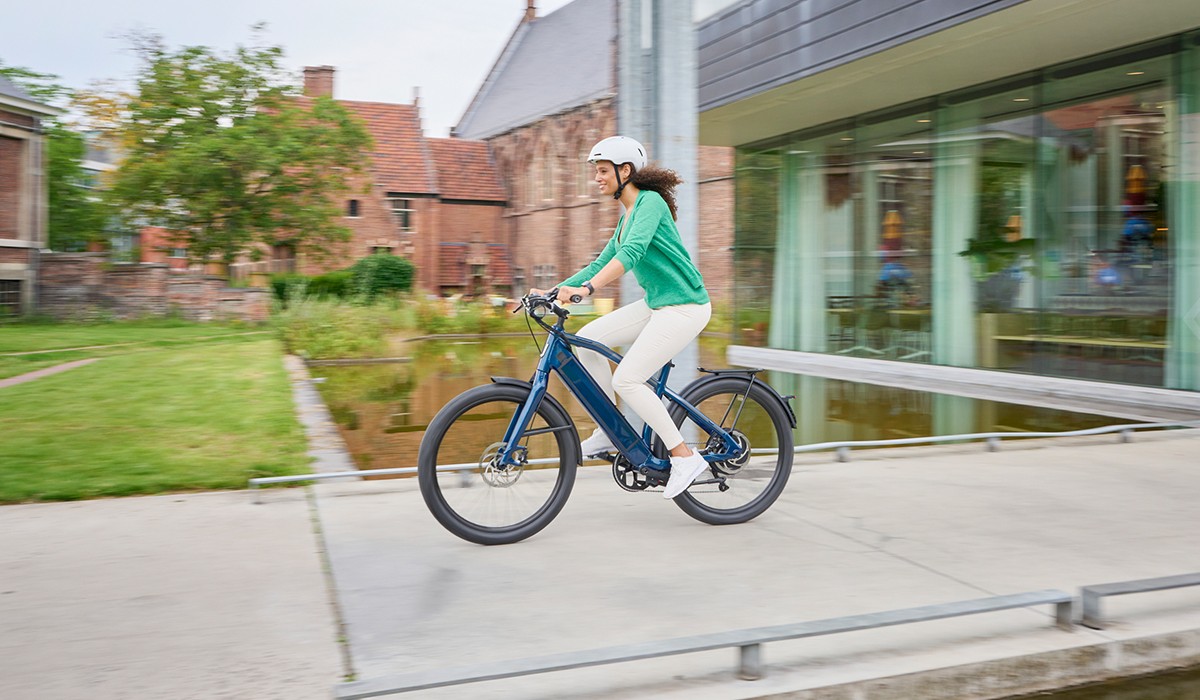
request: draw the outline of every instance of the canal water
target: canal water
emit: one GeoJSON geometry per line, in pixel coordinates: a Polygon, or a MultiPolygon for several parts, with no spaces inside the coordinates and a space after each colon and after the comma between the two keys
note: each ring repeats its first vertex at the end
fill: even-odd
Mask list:
{"type": "MultiPolygon", "coordinates": [[[[530,337],[491,337],[404,343],[410,361],[393,363],[311,366],[310,375],[321,380],[318,387],[358,468],[415,467],[417,452],[426,426],[440,408],[457,395],[498,375],[529,380],[539,355],[530,337]]],[[[863,440],[996,431],[1060,431],[1084,429],[1128,421],[1111,417],[976,400],[959,397],[771,372],[766,379],[784,395],[792,395],[798,422],[794,437],[796,445],[845,440],[863,440]]],[[[1200,670],[1183,674],[1151,678],[1039,696],[1053,700],[1200,700],[1200,670]]],[[[725,367],[726,342],[706,337],[700,341],[698,365],[708,368],[725,367]]],[[[592,428],[589,418],[556,380],[550,391],[564,404],[584,433],[592,428]]],[[[687,369],[679,367],[672,374],[686,382],[687,369]]]]}
{"type": "MultiPolygon", "coordinates": [[[[411,362],[310,367],[311,375],[322,380],[319,389],[359,469],[415,466],[418,448],[425,428],[437,411],[459,393],[501,375],[529,380],[539,355],[530,337],[494,337],[404,343],[411,362]]],[[[798,421],[794,444],[849,440],[866,440],[994,431],[1059,431],[1083,429],[1124,422],[1110,417],[1039,408],[773,372],[765,377],[781,394],[795,396],[792,402],[798,421]]],[[[708,368],[725,367],[725,341],[703,338],[700,344],[698,365],[708,368]]],[[[589,418],[556,380],[550,390],[566,407],[585,434],[593,428],[589,418]]],[[[672,373],[682,386],[696,372],[679,366],[672,373]]]]}
{"type": "Polygon", "coordinates": [[[1100,685],[1068,691],[1047,694],[1036,696],[1040,700],[1200,700],[1200,668],[1191,670],[1100,685]]]}

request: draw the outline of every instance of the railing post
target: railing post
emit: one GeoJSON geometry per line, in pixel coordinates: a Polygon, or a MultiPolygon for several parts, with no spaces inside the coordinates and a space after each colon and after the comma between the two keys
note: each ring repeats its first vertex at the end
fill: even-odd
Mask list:
{"type": "Polygon", "coordinates": [[[1103,629],[1104,626],[1100,606],[1100,596],[1086,587],[1081,590],[1082,612],[1081,621],[1083,625],[1093,629],[1103,629]]]}
{"type": "Polygon", "coordinates": [[[738,674],[739,678],[745,680],[757,680],[762,677],[761,668],[761,644],[755,643],[740,646],[740,666],[738,674]]]}
{"type": "Polygon", "coordinates": [[[1056,623],[1059,628],[1068,631],[1072,631],[1074,626],[1073,619],[1073,601],[1069,600],[1063,602],[1057,603],[1055,607],[1056,611],[1056,623]]]}

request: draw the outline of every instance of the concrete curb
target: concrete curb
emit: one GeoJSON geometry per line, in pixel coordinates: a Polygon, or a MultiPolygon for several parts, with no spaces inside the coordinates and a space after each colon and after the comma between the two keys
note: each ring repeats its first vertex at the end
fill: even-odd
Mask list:
{"type": "Polygon", "coordinates": [[[803,690],[775,692],[745,697],[796,700],[893,700],[900,698],[920,698],[924,700],[998,700],[1066,689],[1108,681],[1170,671],[1200,665],[1200,630],[1190,630],[1084,645],[1071,648],[850,682],[803,690]]]}
{"type": "MultiPolygon", "coordinates": [[[[305,431],[309,447],[308,454],[313,460],[312,469],[313,473],[352,471],[357,469],[346,448],[329,411],[319,393],[315,388],[303,360],[293,355],[284,355],[284,365],[292,384],[296,414],[305,431]]],[[[338,480],[353,480],[352,476],[338,480]]]]}

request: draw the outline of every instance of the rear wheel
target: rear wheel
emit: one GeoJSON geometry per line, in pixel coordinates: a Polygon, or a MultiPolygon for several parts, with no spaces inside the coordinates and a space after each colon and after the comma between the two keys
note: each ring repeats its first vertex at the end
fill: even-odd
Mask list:
{"type": "Polygon", "coordinates": [[[511,419],[529,398],[529,388],[494,383],[471,389],[452,400],[434,417],[426,431],[419,450],[418,477],[423,498],[436,519],[452,533],[471,542],[487,545],[514,543],[537,533],[552,521],[565,504],[575,480],[579,443],[571,420],[554,403],[544,400],[519,443],[516,466],[499,466],[496,459],[511,419]]]}
{"type": "MultiPolygon", "coordinates": [[[[695,484],[673,500],[688,515],[703,522],[718,525],[742,523],[760,515],[780,496],[789,478],[794,457],[790,419],[786,410],[772,391],[756,382],[750,387],[745,377],[725,376],[696,385],[682,394],[684,398],[708,418],[730,433],[744,450],[736,459],[710,463],[708,469],[697,480],[724,478],[724,489],[717,484],[695,484]]],[[[712,438],[678,407],[673,406],[672,416],[688,444],[702,455],[724,451],[716,438],[712,438]]]]}

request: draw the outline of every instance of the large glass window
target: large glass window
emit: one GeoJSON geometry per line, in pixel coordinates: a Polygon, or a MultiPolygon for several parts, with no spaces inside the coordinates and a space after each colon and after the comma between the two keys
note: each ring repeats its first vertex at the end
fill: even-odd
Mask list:
{"type": "Polygon", "coordinates": [[[1046,69],[797,134],[736,154],[735,342],[778,348],[1193,389],[1200,388],[1200,370],[1193,369],[1200,341],[1200,297],[1191,260],[1200,246],[1196,191],[1200,168],[1200,32],[1046,69]]]}
{"type": "Polygon", "coordinates": [[[733,253],[736,284],[733,291],[735,309],[733,334],[739,343],[761,346],[766,343],[779,215],[781,152],[777,149],[765,150],[738,150],[735,161],[735,240],[733,253]]]}
{"type": "Polygon", "coordinates": [[[853,336],[847,342],[844,323],[837,332],[834,352],[900,360],[928,362],[931,358],[931,278],[933,170],[931,119],[925,110],[893,118],[861,123],[853,135],[857,211],[854,297],[849,304],[838,304],[839,281],[830,279],[830,315],[853,320],[853,336]],[[853,309],[848,316],[844,307],[853,309]]]}

